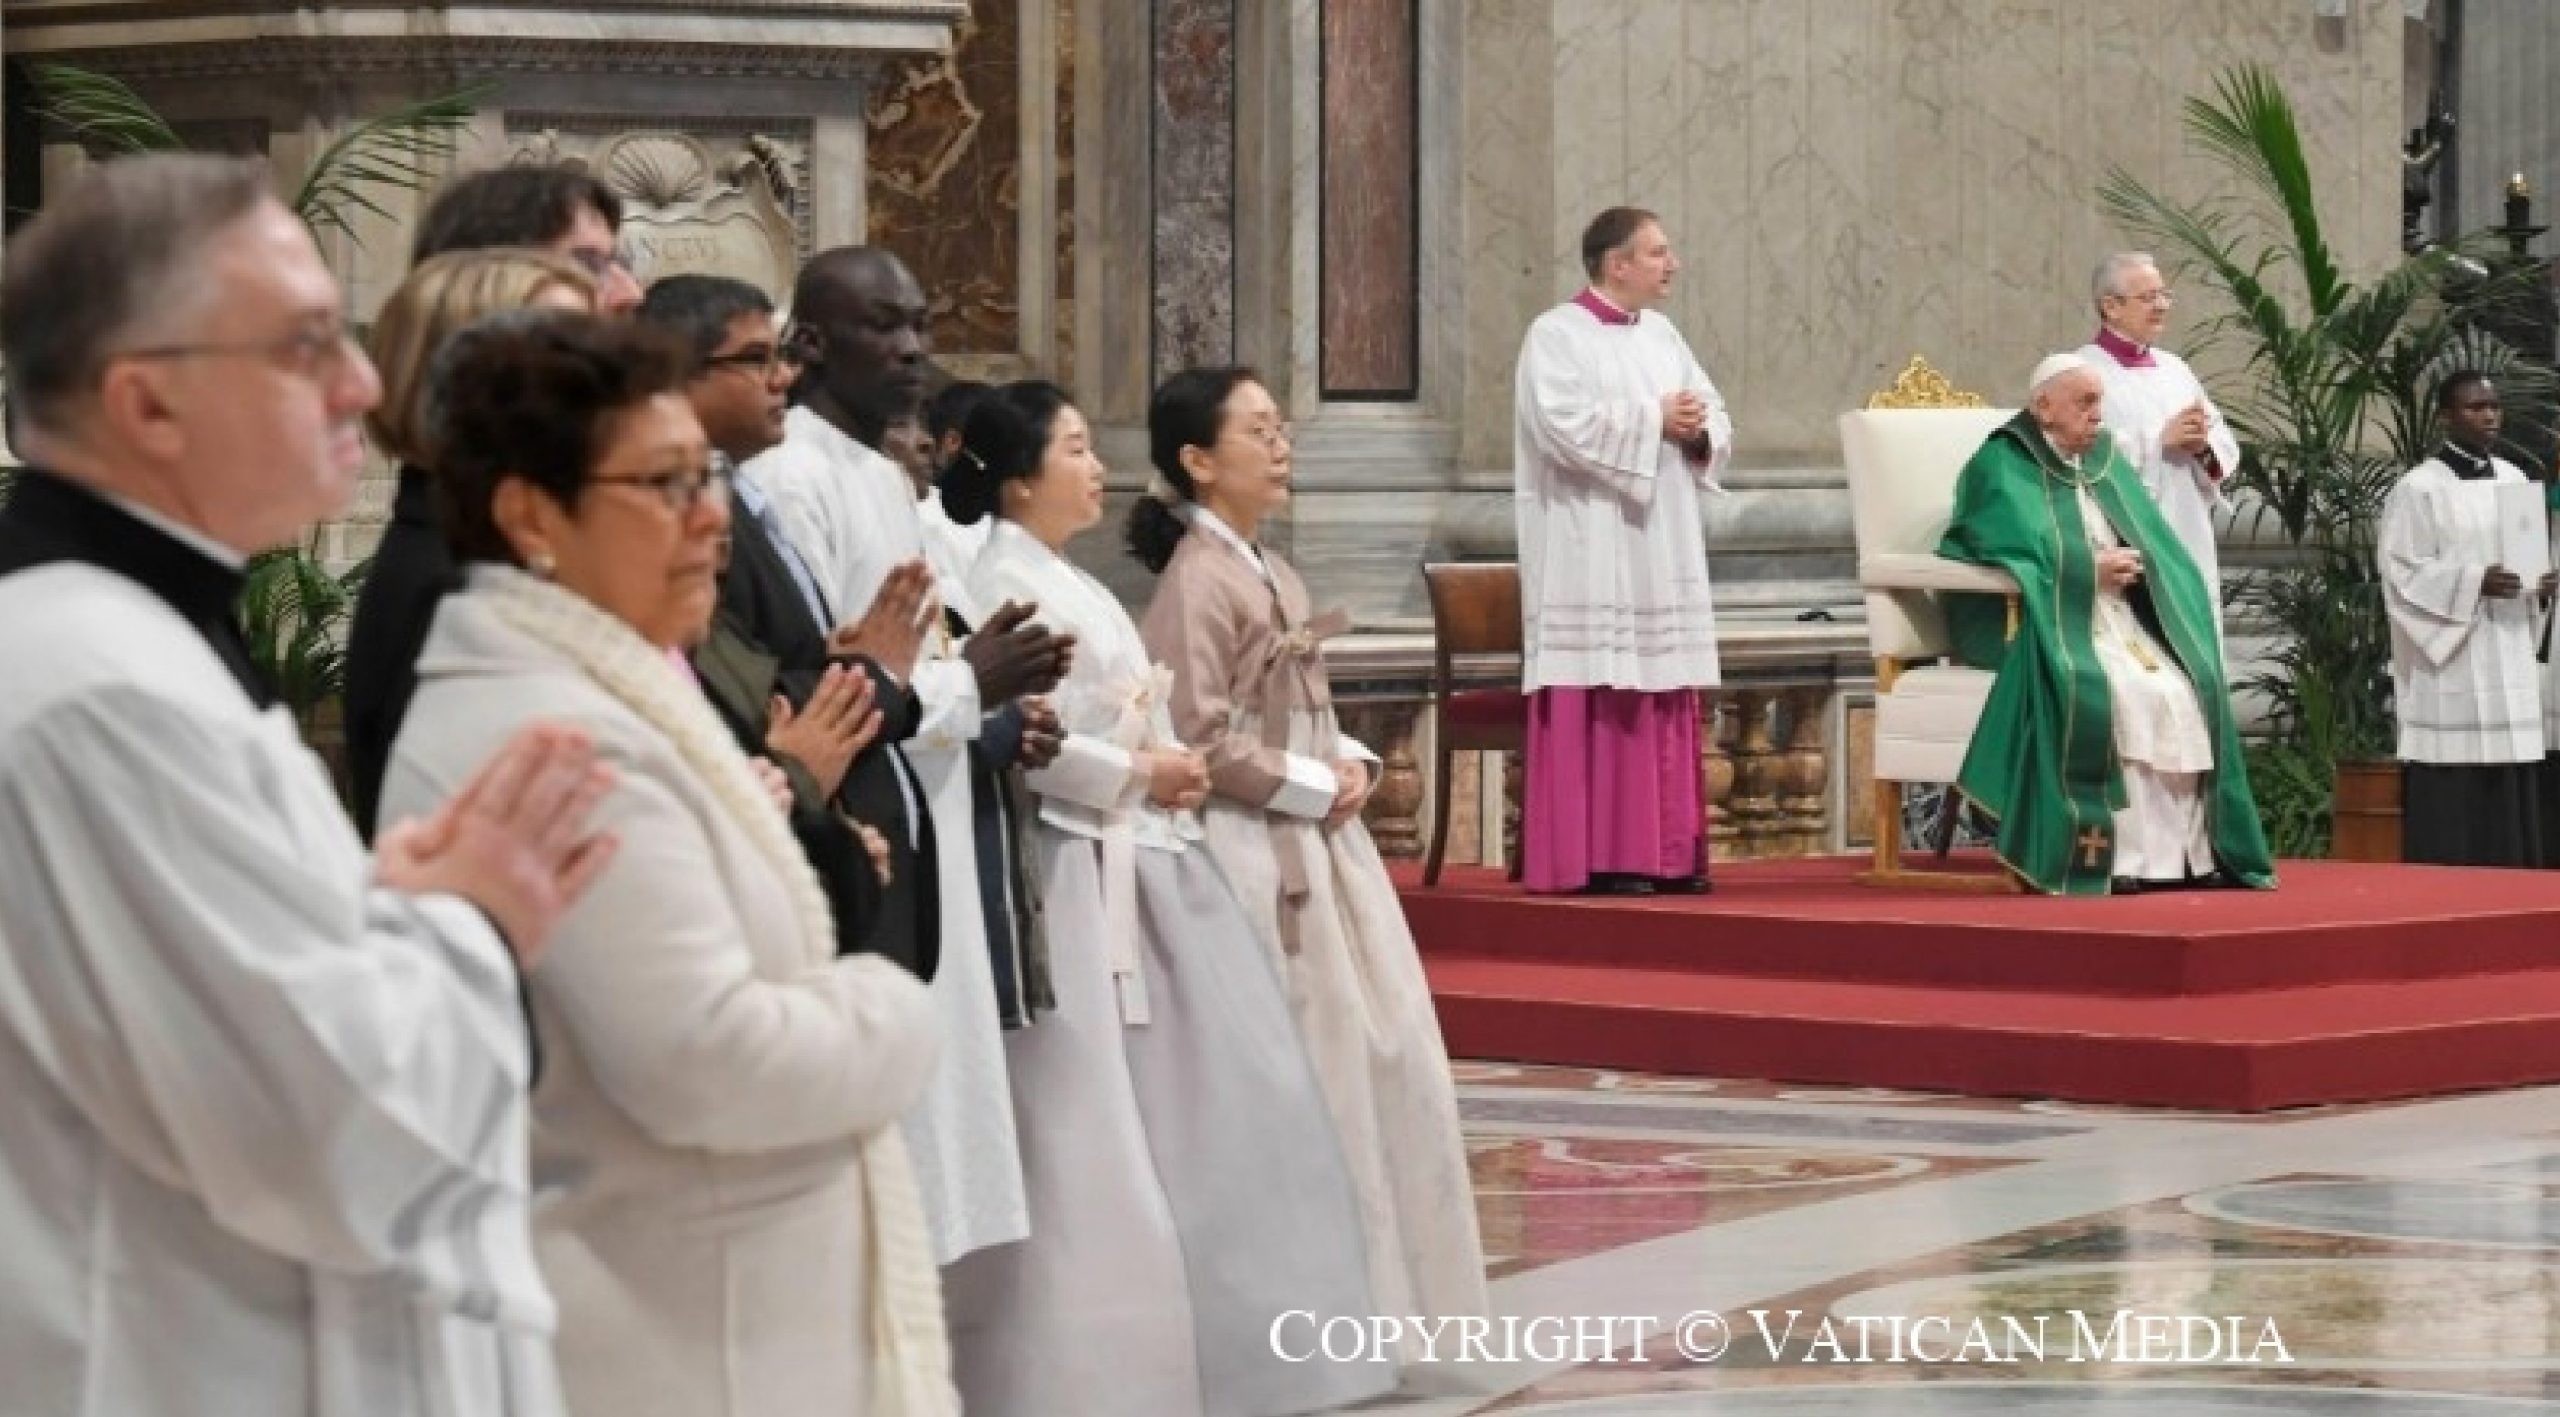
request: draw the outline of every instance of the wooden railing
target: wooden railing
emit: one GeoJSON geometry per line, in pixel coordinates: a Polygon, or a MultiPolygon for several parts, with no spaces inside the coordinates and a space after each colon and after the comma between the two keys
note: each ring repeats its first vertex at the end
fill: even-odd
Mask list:
{"type": "MultiPolygon", "coordinates": [[[[1872,700],[1872,674],[1863,626],[1844,623],[1761,622],[1728,627],[1719,636],[1724,685],[1706,697],[1701,726],[1702,791],[1709,806],[1711,855],[1720,860],[1811,855],[1845,850],[1864,838],[1863,822],[1852,822],[1849,804],[1862,802],[1865,783],[1849,781],[1859,733],[1852,727],[1853,711],[1872,700]]],[[[1332,642],[1327,654],[1345,727],[1381,755],[1384,771],[1364,816],[1385,855],[1418,858],[1427,839],[1430,640],[1428,634],[1362,634],[1332,642]]],[[[1517,849],[1520,773],[1515,756],[1504,753],[1501,766],[1458,759],[1449,860],[1490,865],[1509,861],[1517,849]],[[1487,811],[1487,777],[1499,796],[1499,816],[1487,811]],[[1487,820],[1500,823],[1488,842],[1487,820]]],[[[1459,675],[1491,682],[1516,681],[1517,663],[1460,664],[1459,675]]]]}

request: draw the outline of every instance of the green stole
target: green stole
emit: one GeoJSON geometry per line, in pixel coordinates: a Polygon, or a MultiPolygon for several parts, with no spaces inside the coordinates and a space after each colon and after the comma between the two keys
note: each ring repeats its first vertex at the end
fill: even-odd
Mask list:
{"type": "Polygon", "coordinates": [[[2132,593],[2138,610],[2189,678],[2213,737],[2215,767],[2204,783],[2215,859],[2222,868],[2252,887],[2273,886],[2272,863],[2249,786],[2222,661],[2211,591],[2131,468],[2103,431],[2077,471],[2051,446],[2028,412],[1993,432],[1964,468],[1939,555],[2006,571],[2021,587],[2014,637],[2004,595],[1961,593],[1942,597],[1956,656],[1964,663],[1997,673],[1956,785],[1998,820],[1997,849],[2001,860],[2041,892],[2104,895],[2113,876],[2114,812],[2126,803],[2121,770],[2115,751],[2109,686],[2092,639],[2097,563],[2077,495],[2085,485],[2121,538],[2143,555],[2144,575],[2132,593]]]}

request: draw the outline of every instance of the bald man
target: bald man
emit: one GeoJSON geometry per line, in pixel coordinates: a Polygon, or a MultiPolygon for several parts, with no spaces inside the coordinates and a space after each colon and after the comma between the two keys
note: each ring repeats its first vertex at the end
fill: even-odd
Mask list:
{"type": "Polygon", "coordinates": [[[2273,887],[2272,865],[2247,781],[2220,656],[2211,594],[2187,552],[2102,424],[2101,377],[2080,354],[2059,354],[2040,363],[2030,380],[2031,407],[1991,434],[1963,471],[1940,555],[2005,571],[2021,586],[2014,614],[2005,595],[1947,596],[1947,617],[1960,659],[1998,675],[1958,779],[1960,789],[1997,816],[1999,856],[2028,886],[2056,894],[2105,894],[2201,884],[2273,887]]]}
{"type": "Polygon", "coordinates": [[[932,1089],[907,1120],[908,1139],[927,1201],[938,1263],[1027,1236],[1029,1220],[999,1026],[1050,1006],[1041,939],[1024,911],[1013,827],[999,777],[1017,763],[1044,764],[1057,743],[1017,702],[1055,687],[1069,643],[1027,622],[1027,607],[994,607],[979,621],[957,585],[928,571],[915,487],[907,472],[880,451],[891,421],[917,413],[926,381],[927,298],[898,258],[878,248],[846,246],[813,256],[794,287],[792,351],[804,368],[780,444],[749,462],[743,473],[768,496],[780,531],[813,575],[816,593],[841,619],[868,607],[893,576],[926,575],[956,615],[914,664],[907,684],[920,710],[900,747],[906,803],[879,803],[879,820],[907,822],[917,865],[906,872],[907,888],[919,902],[917,929],[933,932],[941,965],[934,992],[945,1008],[946,1049],[932,1089]]]}

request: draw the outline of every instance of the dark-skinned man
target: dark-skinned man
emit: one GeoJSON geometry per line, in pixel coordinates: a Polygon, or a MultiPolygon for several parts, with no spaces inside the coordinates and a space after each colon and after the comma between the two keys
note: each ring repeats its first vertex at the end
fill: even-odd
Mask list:
{"type": "MultiPolygon", "coordinates": [[[[940,1263],[1027,1236],[1029,1225],[1000,1030],[1046,1004],[1045,968],[1012,851],[1001,775],[1016,763],[1036,767],[1057,751],[1056,718],[1029,698],[1049,691],[1063,675],[1071,643],[1028,623],[1031,608],[1007,605],[976,616],[957,584],[944,584],[939,598],[964,619],[945,620],[939,604],[927,606],[925,624],[937,632],[908,679],[922,714],[905,745],[935,842],[943,971],[934,988],[945,1006],[946,1051],[933,1088],[907,1122],[940,1263]]],[[[926,301],[915,279],[892,255],[872,248],[837,248],[813,257],[796,283],[790,357],[803,367],[780,445],[748,464],[747,475],[770,500],[784,536],[831,605],[867,605],[886,588],[920,576],[931,582],[908,473],[878,452],[891,419],[915,413],[925,387],[926,301]]]]}

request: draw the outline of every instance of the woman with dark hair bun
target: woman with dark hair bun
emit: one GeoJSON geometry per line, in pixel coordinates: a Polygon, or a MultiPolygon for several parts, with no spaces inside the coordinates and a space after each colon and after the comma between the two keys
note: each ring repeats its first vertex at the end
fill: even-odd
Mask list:
{"type": "Polygon", "coordinates": [[[1293,468],[1288,427],[1269,391],[1245,368],[1185,370],[1155,394],[1148,421],[1156,481],[1127,521],[1130,551],[1163,578],[1142,625],[1147,650],[1175,674],[1169,704],[1174,730],[1206,755],[1211,795],[1202,813],[1206,845],[1281,967],[1360,1193],[1373,1291],[1384,1313],[1447,1317],[1484,1314],[1489,1302],[1473,1208],[1448,1203],[1470,1187],[1449,1065],[1414,942],[1360,810],[1375,782],[1376,757],[1338,728],[1320,642],[1345,622],[1339,614],[1317,618],[1298,573],[1256,541],[1261,525],[1289,501],[1293,468]]]}
{"type": "MultiPolygon", "coordinates": [[[[1056,702],[1068,735],[1055,762],[1026,776],[1040,803],[1037,846],[1058,1010],[1055,1020],[1006,1036],[1033,1228],[1028,1241],[967,1257],[950,1271],[957,1371],[972,1412],[1280,1414],[1362,1402],[1395,1386],[1392,1363],[1290,1359],[1274,1349],[1273,1322],[1296,1311],[1327,1319],[1372,1313],[1357,1203],[1321,1094],[1268,955],[1200,842],[1196,811],[1209,789],[1205,765],[1171,731],[1165,672],[1150,663],[1134,622],[1107,588],[1064,558],[1066,543],[1102,520],[1103,474],[1084,419],[1056,385],[1028,381],[1002,387],[973,410],[942,487],[946,508],[960,522],[997,517],[969,587],[985,604],[1034,603],[1050,629],[1076,636],[1077,653],[1056,702]]],[[[1442,1201],[1464,1207],[1464,1188],[1442,1201]]]]}

